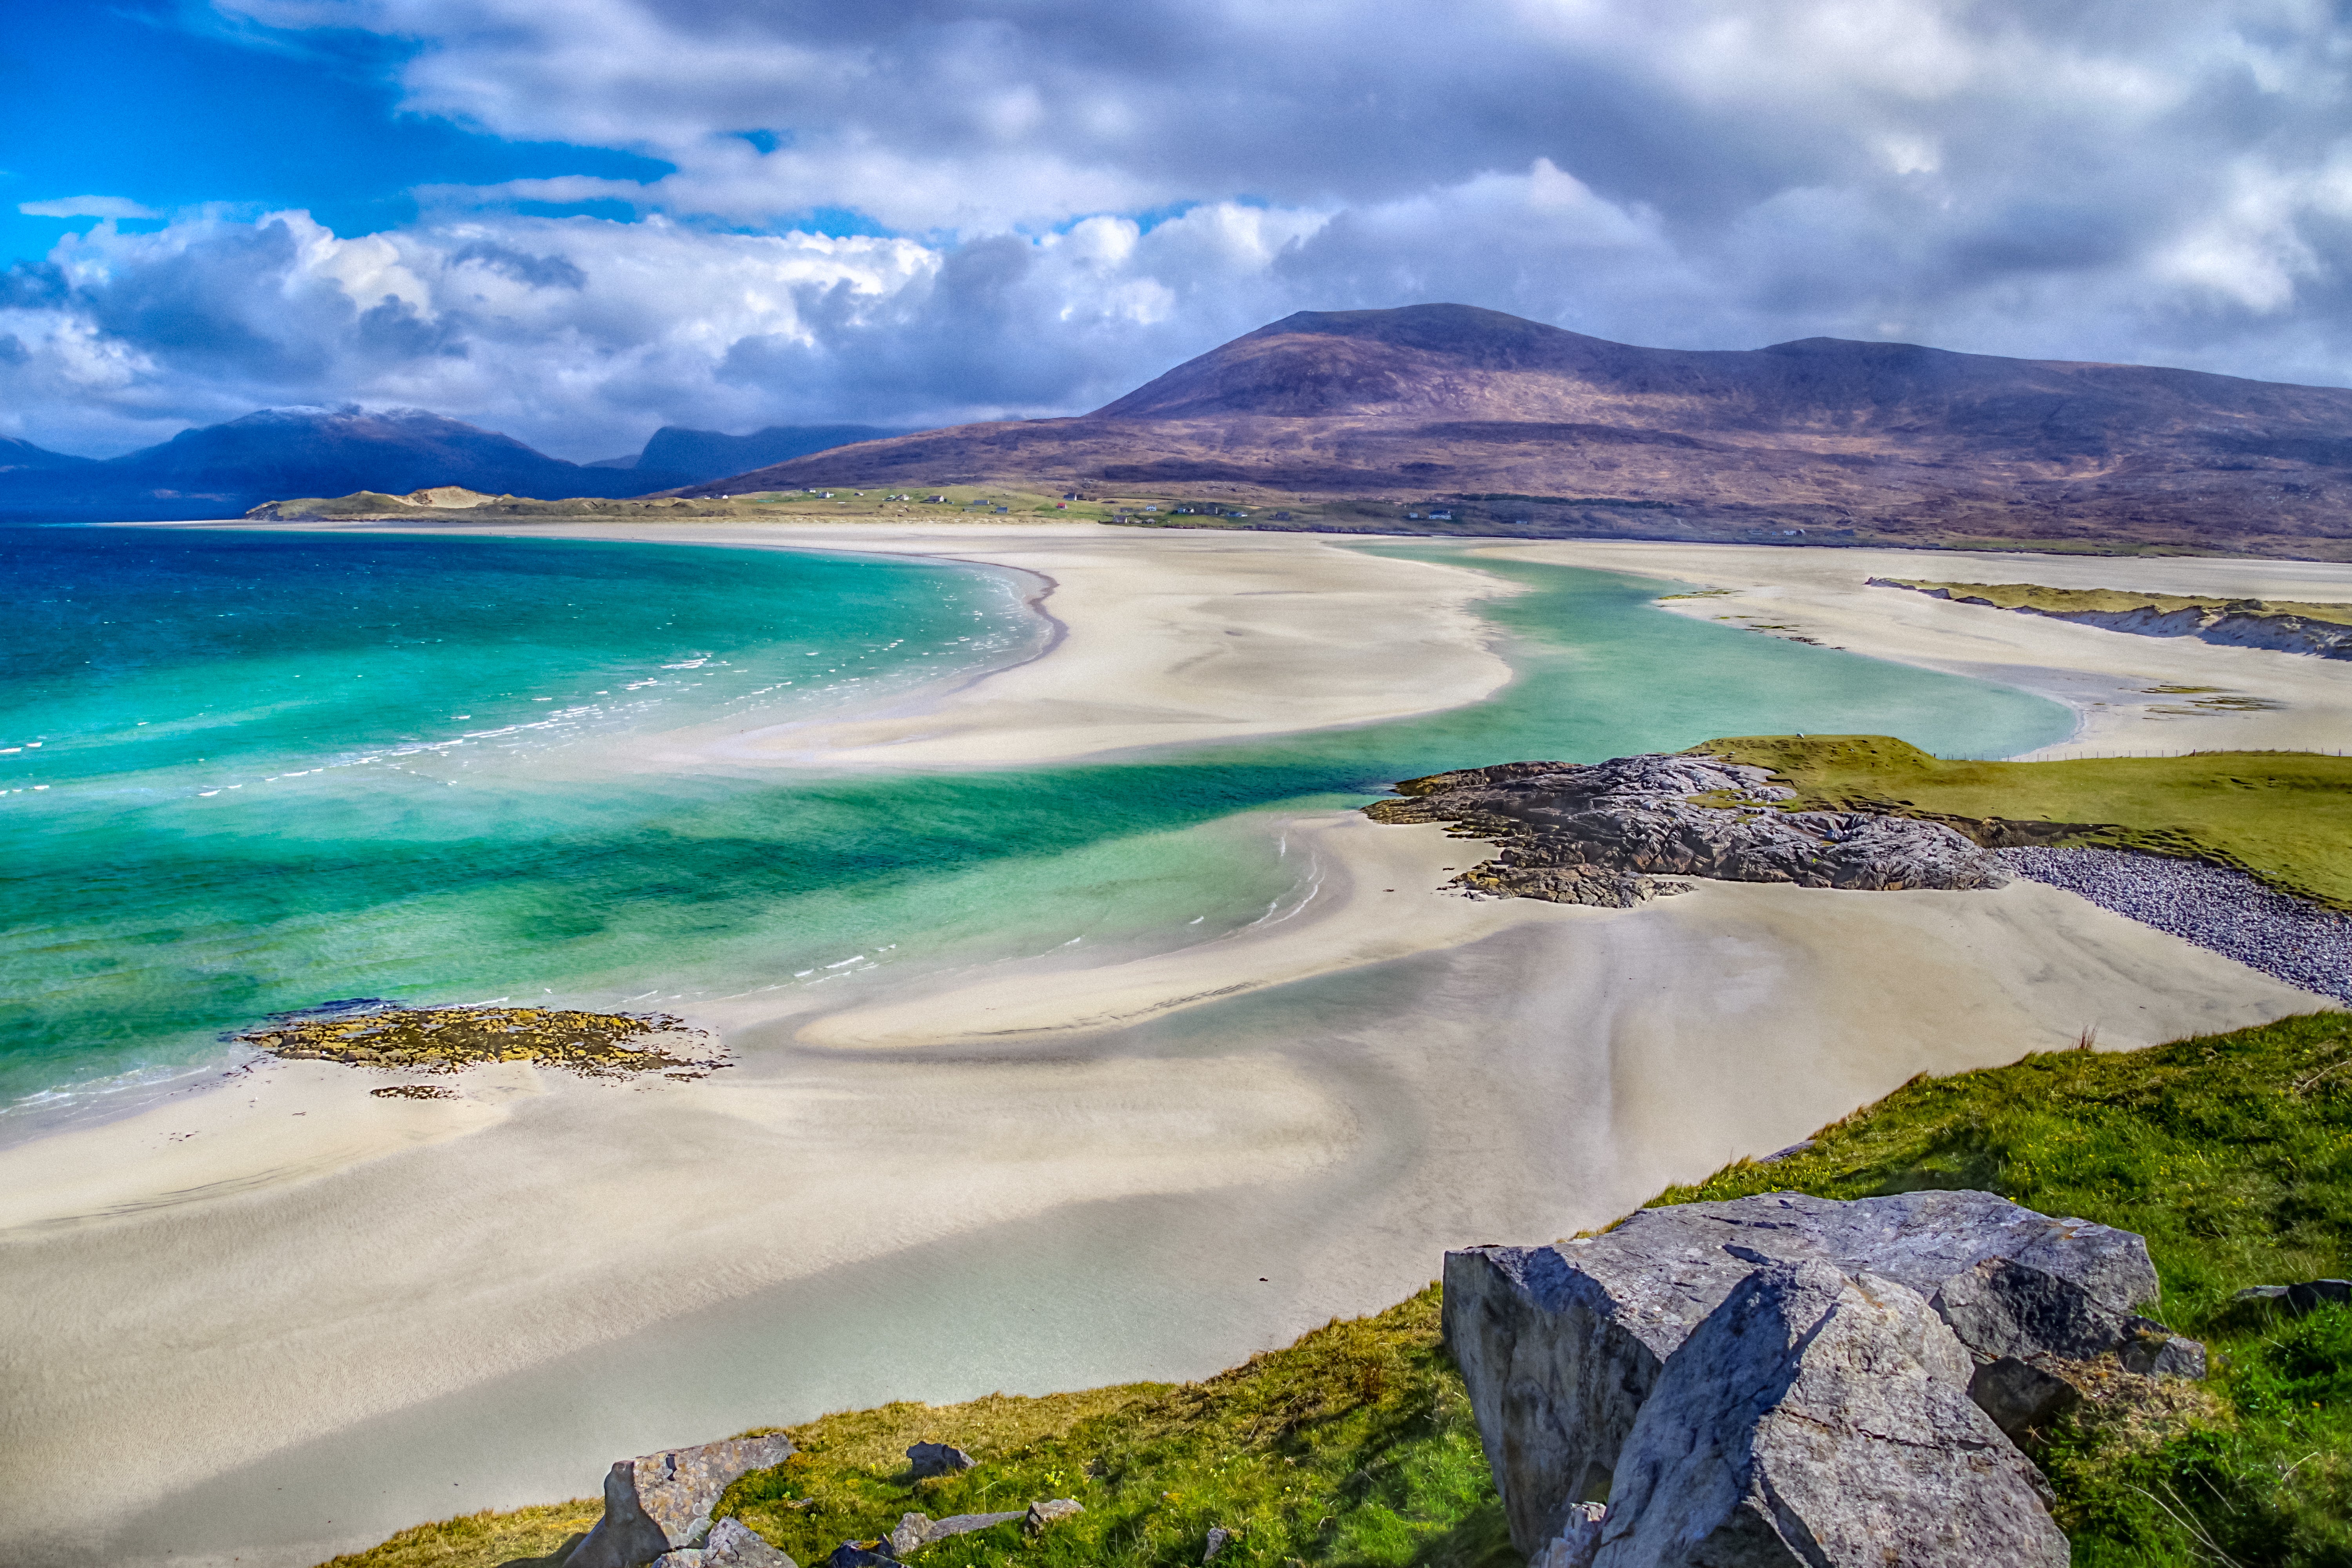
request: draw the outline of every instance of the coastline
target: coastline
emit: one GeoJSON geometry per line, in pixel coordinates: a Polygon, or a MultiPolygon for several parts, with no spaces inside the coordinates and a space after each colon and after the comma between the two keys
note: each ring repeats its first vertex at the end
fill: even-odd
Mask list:
{"type": "MultiPolygon", "coordinates": [[[[656,736],[636,760],[648,768],[706,764],[858,769],[1036,765],[1166,744],[1224,741],[1376,722],[1463,706],[1492,695],[1511,675],[1475,604],[1516,591],[1513,585],[1470,570],[1367,555],[1328,535],[1135,530],[1090,523],[841,523],[435,525],[431,534],[581,539],[621,542],[832,552],[1013,569],[1046,584],[1031,606],[1054,623],[1050,650],[957,686],[847,716],[726,731],[698,729],[656,736]]],[[[232,524],[274,531],[400,532],[397,525],[232,524]]]]}
{"type": "Polygon", "coordinates": [[[2076,732],[2064,742],[2018,756],[2021,762],[2128,752],[2340,749],[2352,735],[2352,684],[2336,660],[2170,637],[2139,636],[1863,585],[1873,575],[2352,603],[2352,564],[2232,557],[2086,557],[2038,554],[1609,542],[1482,542],[1465,552],[1467,563],[1488,557],[1617,571],[1690,584],[1710,596],[1668,600],[1661,607],[1692,618],[1759,623],[1860,654],[2020,688],[2064,704],[2077,715],[2076,732]],[[2197,707],[2200,694],[2152,688],[2216,688],[2208,695],[2275,705],[2264,708],[2197,707]]]}
{"type": "MultiPolygon", "coordinates": [[[[381,1075],[304,1062],[0,1152],[0,1251],[17,1287],[0,1301],[0,1455],[73,1478],[69,1493],[0,1500],[0,1539],[26,1563],[306,1565],[428,1516],[584,1491],[611,1458],[846,1405],[1207,1373],[1338,1313],[1382,1307],[1427,1280],[1444,1245],[1565,1234],[1609,1220],[1662,1186],[1787,1144],[1913,1075],[1996,1064],[2096,1031],[2102,1048],[2127,1048],[2326,1005],[2204,951],[2035,883],[1989,893],[1853,893],[1721,883],[1624,911],[1463,898],[1439,885],[1481,845],[1340,813],[1267,813],[1318,864],[1315,894],[1287,917],[1177,952],[1092,964],[1056,955],[908,985],[895,973],[742,1008],[722,1020],[740,1065],[696,1084],[583,1082],[519,1064],[458,1075],[461,1100],[374,1100],[381,1075]],[[147,1428],[174,1433],[168,1453],[121,1440],[147,1428]]],[[[741,734],[665,736],[643,764],[991,766],[1376,720],[1475,701],[1509,677],[1470,605],[1507,585],[1313,537],[1051,526],[482,529],[476,531],[929,555],[1037,573],[1065,634],[1047,654],[894,711],[741,734]]],[[[1883,552],[1585,544],[1474,547],[1537,560],[1744,586],[1755,613],[1868,654],[2046,691],[2089,717],[2070,747],[2158,721],[2091,695],[2145,675],[2144,639],[1860,587],[1883,552]]],[[[2288,707],[2215,714],[2208,727],[2278,744],[2333,707],[2285,678],[2288,707]]],[[[2290,658],[2192,643],[2190,658],[2290,658]]],[[[2069,569],[2241,564],[2087,561],[2069,569]]],[[[1665,606],[1719,616],[1731,596],[1665,606]]]]}

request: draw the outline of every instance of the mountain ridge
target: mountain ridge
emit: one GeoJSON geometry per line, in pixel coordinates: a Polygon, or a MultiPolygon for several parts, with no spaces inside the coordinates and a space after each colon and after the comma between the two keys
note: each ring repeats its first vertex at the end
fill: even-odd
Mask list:
{"type": "Polygon", "coordinates": [[[1465,305],[1420,305],[1388,310],[1295,313],[1186,362],[1089,414],[1058,419],[979,423],[837,448],[678,492],[992,482],[1086,489],[1201,488],[1260,503],[1350,496],[1392,502],[1461,501],[1480,531],[1733,540],[1805,538],[1907,544],[2001,543],[2064,548],[2126,546],[2352,558],[2352,389],[2297,386],[2172,368],[1969,354],[1920,345],[1810,338],[1753,350],[1668,350],[1622,344],[1465,305]]]}

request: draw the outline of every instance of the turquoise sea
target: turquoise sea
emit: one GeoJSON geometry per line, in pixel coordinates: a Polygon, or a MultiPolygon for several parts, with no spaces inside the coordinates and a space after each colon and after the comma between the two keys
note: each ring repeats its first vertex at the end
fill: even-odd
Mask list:
{"type": "MultiPolygon", "coordinates": [[[[1360,801],[1393,780],[1442,768],[1535,757],[1589,760],[1748,731],[1887,731],[1946,754],[2007,755],[2063,738],[2069,714],[2032,695],[1660,613],[1656,581],[1561,568],[1475,563],[1528,591],[1487,602],[1517,678],[1489,701],[1419,720],[1048,768],[868,775],[722,768],[655,773],[628,764],[649,735],[701,725],[766,726],[961,681],[1041,651],[1051,626],[1025,603],[1036,584],[1016,573],[799,552],[555,541],[299,535],[172,529],[21,528],[0,531],[9,607],[0,641],[0,1131],[219,1058],[218,1034],[268,1012],[360,995],[446,1003],[499,998],[669,1008],[898,965],[978,961],[1082,943],[1171,946],[1224,933],[1298,896],[1299,873],[1260,814],[1278,803],[1360,801]]],[[[1410,558],[1455,559],[1447,547],[1380,546],[1410,558]]]]}

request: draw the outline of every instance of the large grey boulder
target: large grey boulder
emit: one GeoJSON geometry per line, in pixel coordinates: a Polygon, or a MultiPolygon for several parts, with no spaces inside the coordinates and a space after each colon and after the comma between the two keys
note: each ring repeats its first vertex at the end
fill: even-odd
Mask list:
{"type": "Polygon", "coordinates": [[[1768,770],[1703,754],[1644,754],[1591,764],[1522,763],[1453,772],[1399,783],[1400,798],[1365,807],[1376,820],[1394,823],[1446,822],[1457,835],[1495,840],[1501,852],[1455,879],[1475,892],[1621,907],[1687,886],[1657,879],[1684,876],[1864,889],[1999,888],[2011,876],[1992,853],[1944,824],[1880,813],[1780,810],[1793,791],[1771,783],[1768,770]]]}
{"type": "Polygon", "coordinates": [[[615,1462],[604,1483],[604,1512],[589,1534],[566,1560],[565,1568],[641,1568],[675,1551],[701,1548],[713,1528],[709,1515],[727,1488],[748,1471],[779,1465],[794,1452],[792,1442],[782,1435],[732,1439],[615,1462]]]}
{"type": "Polygon", "coordinates": [[[2064,1568],[2069,1547],[2048,1514],[2039,1474],[1967,1395],[1973,1361],[1921,1295],[1897,1282],[1817,1260],[1765,1265],[1751,1273],[1687,1338],[1656,1381],[1623,1448],[1593,1568],[2064,1568]]]}
{"type": "MultiPolygon", "coordinates": [[[[1893,1279],[1933,1301],[1948,1284],[1995,1258],[2023,1266],[2122,1320],[2158,1293],[2158,1279],[2140,1237],[2081,1220],[2049,1218],[1987,1193],[1922,1192],[1843,1203],[1795,1193],[1643,1210],[1603,1236],[1537,1247],[1479,1247],[1446,1256],[1443,1323],[1464,1377],[1517,1547],[1530,1556],[1562,1532],[1570,1504],[1610,1498],[1620,1453],[1668,1357],[1759,1267],[1776,1260],[1828,1262],[1848,1275],[1867,1271],[1893,1279]]],[[[2013,1336],[1982,1352],[1983,1360],[2021,1360],[2013,1336]]],[[[2024,1332],[2024,1326],[2004,1319],[2003,1333],[2024,1332]]]]}

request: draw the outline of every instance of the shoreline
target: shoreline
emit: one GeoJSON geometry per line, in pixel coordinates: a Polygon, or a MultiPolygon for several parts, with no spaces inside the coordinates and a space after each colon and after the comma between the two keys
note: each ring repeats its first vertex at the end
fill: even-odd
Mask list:
{"type": "Polygon", "coordinates": [[[1485,557],[1596,568],[1693,584],[1705,596],[1665,600],[1660,607],[1689,617],[1758,625],[1759,635],[1802,636],[1864,656],[2016,687],[2063,704],[2077,716],[2069,740],[2011,758],[2022,762],[2145,751],[2328,750],[2352,737],[2352,688],[2337,660],[2133,634],[1864,586],[1866,577],[1932,575],[1945,581],[2030,582],[2054,587],[2116,587],[2170,593],[2352,603],[2352,564],[2231,557],[2079,557],[2019,553],[1890,551],[1859,548],[1592,542],[1475,542],[1465,552],[1467,563],[1485,557]],[[2209,705],[2231,697],[2272,706],[2239,708],[2209,705]],[[2160,691],[2164,686],[2213,690],[2160,691]]]}
{"type": "MultiPolygon", "coordinates": [[[[0,1454],[72,1477],[71,1495],[0,1500],[0,1542],[28,1565],[303,1567],[425,1518],[585,1491],[611,1458],[847,1405],[1208,1373],[1339,1313],[1383,1307],[1427,1280],[1442,1247],[1601,1225],[1667,1184],[1782,1147],[1917,1073],[1993,1065],[2096,1031],[2103,1048],[2126,1048],[2323,1007],[2326,1002],[2039,883],[1979,893],[1845,892],[1722,882],[1625,910],[1466,899],[1440,884],[1486,854],[1479,842],[1335,812],[1275,812],[1268,818],[1318,858],[1321,882],[1288,917],[1191,947],[1095,965],[1053,953],[912,984],[895,971],[739,1009],[725,1023],[737,1066],[698,1083],[583,1082],[517,1063],[454,1075],[459,1100],[372,1100],[387,1077],[327,1063],[278,1063],[226,1087],[0,1151],[0,1248],[17,1288],[0,1300],[0,1365],[18,1395],[0,1415],[0,1454]],[[126,1431],[173,1430],[169,1452],[127,1451],[126,1431]]],[[[1509,674],[1469,605],[1508,586],[1473,570],[1369,557],[1330,536],[1139,533],[1078,524],[917,530],[834,525],[470,531],[819,549],[960,559],[1048,576],[1066,635],[1050,651],[913,706],[741,737],[669,736],[647,763],[949,767],[1083,758],[1146,745],[1351,723],[1477,700],[1509,674]],[[1377,608],[1412,617],[1405,650],[1377,608]]],[[[1777,578],[1709,546],[1643,546],[1557,563],[1747,584],[1758,615],[1870,622],[1885,598],[2038,630],[2045,624],[1834,581],[1856,551],[1777,578]]],[[[2049,622],[2069,638],[1990,651],[1946,626],[1905,623],[1853,651],[1969,674],[2044,668],[2123,635],[2049,622]]],[[[2294,706],[2216,716],[2256,734],[2307,721],[2294,706]]],[[[1666,605],[1721,615],[1730,595],[1666,605]]]]}
{"type": "Polygon", "coordinates": [[[708,726],[652,736],[642,763],[654,768],[701,764],[873,769],[1035,766],[1171,744],[1212,742],[1345,727],[1428,714],[1483,700],[1512,678],[1475,605],[1517,590],[1475,570],[1370,556],[1345,547],[1346,536],[1127,529],[1091,523],[916,523],[445,524],[427,529],[306,523],[218,525],[278,531],[413,532],[803,551],[928,561],[1020,572],[1050,584],[1036,608],[1056,628],[1041,654],[870,711],[719,732],[708,726]]]}

